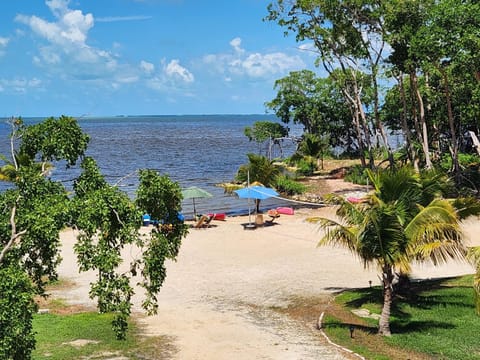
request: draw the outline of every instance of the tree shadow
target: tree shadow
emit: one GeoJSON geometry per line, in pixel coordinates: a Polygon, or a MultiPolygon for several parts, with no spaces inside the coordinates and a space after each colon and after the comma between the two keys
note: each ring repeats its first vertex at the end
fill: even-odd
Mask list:
{"type": "MultiPolygon", "coordinates": [[[[450,278],[439,278],[437,279],[413,282],[407,288],[403,288],[401,292],[394,295],[391,311],[391,324],[392,332],[399,333],[404,333],[417,332],[432,328],[447,329],[453,329],[457,326],[447,320],[443,321],[433,320],[424,320],[420,321],[411,319],[415,310],[428,310],[446,307],[471,308],[472,305],[464,302],[454,291],[438,293],[434,290],[450,289],[453,287],[444,283],[450,278]]],[[[378,304],[381,308],[383,304],[383,289],[379,286],[369,288],[353,290],[360,296],[345,303],[348,307],[357,308],[361,308],[368,304],[378,304]]],[[[467,288],[469,286],[455,285],[455,288],[467,288]]],[[[351,324],[345,324],[346,328],[351,324]]]]}

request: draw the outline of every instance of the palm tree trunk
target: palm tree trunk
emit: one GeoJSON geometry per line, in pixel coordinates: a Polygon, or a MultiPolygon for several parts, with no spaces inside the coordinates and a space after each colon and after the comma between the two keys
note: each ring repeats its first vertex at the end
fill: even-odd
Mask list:
{"type": "Polygon", "coordinates": [[[393,280],[394,276],[392,267],[389,265],[384,265],[383,270],[383,289],[384,299],[383,306],[379,323],[378,335],[391,336],[390,323],[390,319],[391,307],[393,299],[393,280]]]}

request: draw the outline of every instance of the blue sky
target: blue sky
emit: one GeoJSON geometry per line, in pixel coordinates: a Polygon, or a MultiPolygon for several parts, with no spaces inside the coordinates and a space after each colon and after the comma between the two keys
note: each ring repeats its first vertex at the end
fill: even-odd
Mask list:
{"type": "Polygon", "coordinates": [[[272,22],[261,21],[267,14],[268,0],[46,0],[13,1],[1,1],[0,11],[0,117],[21,116],[59,116],[63,114],[75,117],[148,114],[256,114],[265,112],[264,104],[275,96],[274,81],[287,75],[291,71],[307,68],[313,69],[314,58],[311,53],[301,51],[293,36],[284,37],[282,28],[272,22]]]}

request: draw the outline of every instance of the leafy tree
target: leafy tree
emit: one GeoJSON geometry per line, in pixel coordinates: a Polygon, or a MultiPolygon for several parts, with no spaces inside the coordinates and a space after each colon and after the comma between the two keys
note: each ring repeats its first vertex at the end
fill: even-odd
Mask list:
{"type": "Polygon", "coordinates": [[[45,295],[45,283],[57,278],[56,268],[60,261],[59,242],[60,231],[66,226],[74,226],[79,232],[78,242],[75,246],[80,270],[98,270],[98,280],[92,284],[90,296],[97,299],[100,312],[112,312],[116,314],[113,325],[118,338],[124,338],[127,324],[126,319],[130,313],[133,290],[130,281],[133,276],[140,275],[140,285],[144,287],[146,296],[143,305],[149,314],[156,312],[156,297],[165,277],[164,260],[176,258],[180,244],[187,230],[178,214],[181,204],[181,192],[178,184],[151,171],[141,171],[137,202],[132,201],[128,196],[106,182],[93,159],[85,158],[82,162],[82,172],[74,185],[74,193],[69,193],[63,184],[45,176],[50,162],[64,162],[67,168],[76,164],[78,159],[83,157],[89,139],[73,118],[63,116],[58,119],[50,118],[39,124],[25,126],[21,120],[14,120],[11,138],[11,159],[6,163],[10,168],[8,179],[12,184],[11,188],[0,194],[0,205],[3,210],[0,214],[0,358],[28,359],[35,344],[31,326],[32,317],[36,309],[33,299],[34,294],[45,295]],[[147,236],[140,234],[141,216],[144,212],[149,212],[163,221],[164,225],[153,228],[147,236]],[[121,250],[128,246],[139,248],[140,257],[131,262],[129,272],[120,272],[119,267],[122,263],[121,250]]]}
{"type": "Polygon", "coordinates": [[[244,133],[249,139],[249,141],[255,141],[260,147],[265,141],[269,140],[269,147],[267,152],[269,155],[271,151],[270,147],[272,143],[276,139],[286,137],[288,134],[288,128],[287,128],[276,122],[266,121],[256,121],[252,127],[247,127],[244,129],[244,133]]]}
{"type": "MultiPolygon", "coordinates": [[[[317,64],[321,64],[328,73],[341,89],[343,95],[353,111],[352,118],[365,126],[369,122],[365,110],[371,104],[363,98],[366,94],[371,100],[372,120],[371,125],[378,131],[385,146],[389,148],[387,135],[384,127],[380,119],[380,91],[379,80],[381,67],[385,58],[385,36],[386,30],[384,22],[385,2],[373,0],[364,1],[352,0],[345,1],[319,0],[296,1],[278,0],[268,5],[269,14],[266,19],[277,23],[286,29],[285,34],[294,33],[298,42],[308,40],[313,41],[314,49],[318,54],[317,64]],[[367,92],[364,87],[366,77],[370,86],[367,92]]],[[[359,136],[360,147],[362,147],[361,141],[365,138],[368,147],[370,132],[363,131],[363,139],[359,136]]],[[[389,150],[389,160],[393,166],[393,156],[389,150]]],[[[374,150],[369,147],[368,151],[374,150]]]]}
{"type": "Polygon", "coordinates": [[[469,212],[462,206],[470,202],[466,201],[461,205],[438,197],[438,177],[428,177],[424,180],[409,168],[402,168],[398,170],[381,171],[374,173],[369,170],[369,177],[375,190],[359,204],[353,204],[338,196],[332,197],[330,201],[339,205],[337,213],[341,221],[322,218],[315,218],[310,220],[319,223],[322,228],[326,229],[326,233],[320,241],[321,245],[330,244],[344,246],[360,257],[366,266],[374,264],[380,269],[382,275],[384,299],[379,326],[379,334],[389,336],[391,332],[390,327],[390,311],[394,296],[393,282],[396,272],[409,273],[411,261],[431,261],[435,264],[443,263],[450,258],[456,259],[463,258],[466,252],[461,236],[459,220],[469,212]]]}
{"type": "Polygon", "coordinates": [[[127,327],[127,319],[130,313],[133,290],[131,283],[131,277],[141,274],[143,279],[140,284],[145,290],[146,298],[142,305],[149,314],[155,313],[157,308],[156,297],[167,273],[164,265],[165,259],[175,259],[178,253],[181,240],[186,234],[186,226],[178,215],[181,208],[181,191],[179,185],[151,170],[141,170],[140,175],[140,184],[137,194],[136,206],[127,195],[105,181],[93,159],[87,157],[82,164],[84,171],[76,181],[74,187],[76,195],[73,201],[72,213],[75,225],[80,233],[75,248],[79,261],[81,271],[98,270],[98,279],[92,285],[90,296],[97,299],[100,313],[111,312],[116,314],[113,324],[117,337],[124,338],[127,327]],[[166,226],[153,228],[146,237],[139,234],[140,220],[143,213],[148,213],[155,219],[161,220],[166,226]],[[138,258],[132,259],[129,265],[129,273],[119,268],[124,261],[121,251],[127,247],[134,246],[140,254],[138,258]]]}
{"type": "Polygon", "coordinates": [[[351,124],[351,113],[340,91],[331,78],[324,79],[316,77],[314,72],[307,70],[292,72],[287,76],[275,82],[274,88],[278,90],[276,97],[271,101],[266,103],[266,107],[273,110],[278,117],[286,124],[292,122],[296,124],[302,124],[306,133],[321,136],[327,136],[331,147],[344,147],[347,151],[352,150],[354,134],[351,124]]]}

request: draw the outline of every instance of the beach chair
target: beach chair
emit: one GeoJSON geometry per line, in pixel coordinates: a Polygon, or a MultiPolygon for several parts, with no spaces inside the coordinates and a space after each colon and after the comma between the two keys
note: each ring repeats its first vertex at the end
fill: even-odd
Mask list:
{"type": "Polygon", "coordinates": [[[213,216],[203,215],[201,215],[197,222],[193,227],[198,229],[201,228],[208,228],[210,225],[211,220],[212,222],[213,216]]]}

